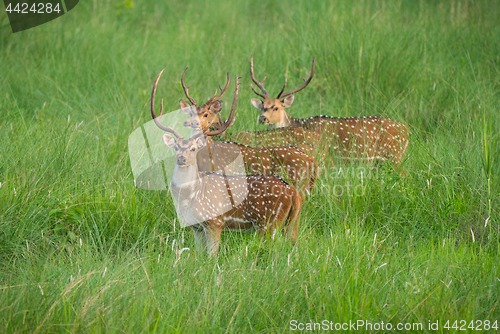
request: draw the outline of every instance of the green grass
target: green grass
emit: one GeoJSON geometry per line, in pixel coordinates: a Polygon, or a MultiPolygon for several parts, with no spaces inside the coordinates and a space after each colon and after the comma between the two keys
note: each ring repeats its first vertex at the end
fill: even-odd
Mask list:
{"type": "MultiPolygon", "coordinates": [[[[492,1],[240,1],[195,1],[188,3],[133,2],[132,9],[118,1],[81,2],[71,13],[39,27],[12,35],[5,13],[0,14],[0,269],[0,332],[161,332],[290,332],[290,321],[309,322],[362,320],[374,323],[422,322],[427,333],[429,321],[443,324],[448,320],[500,320],[500,250],[498,109],[500,105],[500,3],[492,1]],[[196,252],[191,231],[179,228],[169,194],[135,188],[126,144],[129,134],[150,119],[149,100],[154,77],[165,68],[157,93],[168,110],[178,109],[178,101],[184,98],[179,78],[186,66],[191,96],[203,103],[224,80],[227,71],[242,77],[235,129],[263,129],[255,124],[257,110],[250,105],[249,55],[253,54],[257,79],[267,76],[266,89],[276,95],[287,76],[289,88],[298,86],[309,72],[312,58],[317,56],[315,77],[308,88],[297,94],[290,113],[296,117],[322,114],[346,117],[363,115],[385,116],[407,124],[411,133],[410,146],[401,173],[388,166],[337,165],[324,169],[313,194],[304,204],[297,248],[280,237],[272,243],[255,235],[224,234],[218,261],[196,252]]],[[[234,85],[226,95],[226,116],[234,85]]]]}

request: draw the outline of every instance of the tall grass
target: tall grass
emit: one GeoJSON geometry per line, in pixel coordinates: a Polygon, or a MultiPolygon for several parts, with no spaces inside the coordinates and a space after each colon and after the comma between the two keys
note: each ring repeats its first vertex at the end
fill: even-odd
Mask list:
{"type": "Polygon", "coordinates": [[[289,332],[291,320],[310,322],[330,321],[421,322],[428,333],[428,322],[452,320],[500,320],[498,298],[500,294],[498,188],[498,133],[497,110],[500,103],[500,5],[494,1],[257,1],[247,2],[195,1],[187,3],[133,2],[132,8],[121,1],[82,2],[67,15],[39,27],[12,35],[5,14],[0,14],[0,208],[0,330],[6,332],[289,332]],[[410,147],[401,172],[389,166],[326,163],[312,196],[304,204],[297,247],[280,238],[273,243],[254,235],[224,234],[218,260],[196,252],[191,231],[179,228],[169,194],[135,188],[127,151],[127,136],[150,118],[148,108],[151,85],[161,68],[166,68],[157,92],[169,110],[178,109],[178,100],[185,98],[178,79],[188,65],[186,79],[191,95],[199,102],[209,98],[228,72],[243,77],[234,130],[263,128],[256,124],[257,110],[250,105],[249,55],[253,54],[258,77],[267,76],[266,89],[276,95],[287,76],[289,87],[302,85],[301,77],[308,74],[313,56],[317,57],[315,76],[308,88],[297,94],[289,113],[302,117],[320,114],[344,117],[370,115],[386,116],[409,125],[411,132],[410,147]]]}

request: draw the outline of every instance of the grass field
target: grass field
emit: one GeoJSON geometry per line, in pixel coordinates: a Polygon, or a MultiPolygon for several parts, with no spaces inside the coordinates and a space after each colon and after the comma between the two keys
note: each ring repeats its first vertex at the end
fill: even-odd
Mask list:
{"type": "MultiPolygon", "coordinates": [[[[360,321],[392,324],[394,328],[360,327],[358,332],[400,332],[395,324],[423,324],[405,332],[448,332],[445,321],[465,320],[466,326],[500,322],[499,126],[500,86],[500,2],[492,0],[462,1],[215,1],[168,2],[83,1],[65,16],[41,26],[12,35],[5,11],[0,14],[0,315],[0,332],[68,333],[73,332],[112,333],[156,332],[161,333],[279,333],[292,331],[300,323],[328,321],[343,323],[360,321]],[[277,95],[286,76],[290,87],[297,87],[309,72],[312,58],[317,56],[315,77],[307,88],[296,95],[290,113],[296,117],[322,114],[334,116],[385,116],[409,125],[412,140],[401,172],[388,166],[338,165],[324,169],[313,194],[303,205],[297,248],[281,237],[272,242],[254,235],[224,234],[218,261],[195,251],[192,232],[179,227],[169,193],[135,188],[126,144],[129,135],[149,119],[150,90],[158,72],[165,68],[158,90],[167,110],[178,109],[178,101],[184,97],[179,78],[186,66],[191,95],[199,102],[208,99],[218,85],[224,83],[226,72],[242,77],[236,122],[232,130],[264,128],[256,125],[257,110],[251,106],[249,59],[253,53],[258,78],[267,75],[266,89],[277,95]],[[438,321],[438,331],[429,330],[429,324],[438,321]]],[[[232,83],[226,97],[226,115],[234,87],[232,83]]]]}

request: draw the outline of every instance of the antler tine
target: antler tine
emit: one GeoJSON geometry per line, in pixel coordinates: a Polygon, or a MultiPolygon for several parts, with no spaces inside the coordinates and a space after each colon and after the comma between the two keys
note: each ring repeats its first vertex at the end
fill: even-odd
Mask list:
{"type": "Polygon", "coordinates": [[[266,98],[266,96],[262,94],[261,94],[256,91],[255,90],[253,87],[252,83],[251,85],[251,88],[255,94],[263,98],[266,98]]]}
{"type": "Polygon", "coordinates": [[[229,72],[227,72],[227,81],[224,89],[221,88],[219,84],[219,88],[221,91],[220,95],[215,99],[212,101],[210,102],[215,102],[220,100],[222,98],[226,91],[229,85],[230,81],[229,72]]]}
{"type": "Polygon", "coordinates": [[[238,98],[239,90],[239,83],[238,78],[239,77],[235,76],[235,93],[231,110],[230,114],[227,120],[226,120],[223,124],[219,113],[219,122],[221,122],[221,125],[219,129],[212,131],[210,131],[204,132],[205,135],[210,136],[214,136],[222,133],[230,127],[233,123],[234,116],[238,98]]]}
{"type": "Polygon", "coordinates": [[[256,86],[266,95],[264,96],[258,93],[252,88],[253,91],[258,95],[264,98],[267,97],[269,97],[269,94],[265,89],[263,85],[264,81],[265,81],[266,77],[260,82],[255,78],[253,66],[253,55],[251,56],[250,67],[251,77],[252,81],[256,84],[256,86]]]}
{"type": "Polygon", "coordinates": [[[178,138],[182,138],[182,136],[176,131],[169,127],[165,127],[160,123],[159,119],[163,114],[163,100],[162,98],[161,105],[160,116],[157,117],[155,112],[154,109],[155,97],[157,85],[162,74],[164,70],[164,68],[159,74],[156,79],[153,87],[151,99],[151,111],[152,117],[156,125],[161,129],[165,131],[173,134],[178,138]]]}
{"type": "Polygon", "coordinates": [[[287,78],[285,78],[285,82],[283,87],[279,94],[278,94],[277,98],[279,99],[281,95],[285,89],[287,84],[287,78]]]}
{"type": "Polygon", "coordinates": [[[313,77],[314,73],[315,62],[315,58],[314,56],[312,64],[311,73],[308,79],[306,81],[304,78],[304,84],[300,87],[298,88],[283,94],[281,93],[279,94],[277,98],[283,98],[287,96],[291,95],[303,89],[309,84],[313,77]]]}
{"type": "Polygon", "coordinates": [[[214,94],[205,104],[206,105],[208,105],[212,103],[214,99],[217,94],[217,88],[214,94]]]}
{"type": "Polygon", "coordinates": [[[188,67],[187,66],[181,78],[181,84],[185,93],[186,96],[191,103],[191,104],[196,106],[197,104],[195,100],[189,96],[188,90],[191,86],[186,87],[184,83],[184,77],[188,69],[188,67]]]}
{"type": "Polygon", "coordinates": [[[220,125],[222,126],[223,122],[222,123],[221,113],[220,112],[216,115],[218,115],[218,120],[220,125]]]}

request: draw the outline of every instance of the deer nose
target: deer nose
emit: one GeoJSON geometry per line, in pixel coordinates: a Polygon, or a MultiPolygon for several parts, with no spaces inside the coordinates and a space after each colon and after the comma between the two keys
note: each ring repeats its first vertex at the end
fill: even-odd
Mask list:
{"type": "Polygon", "coordinates": [[[268,119],[264,116],[262,114],[259,118],[259,123],[264,124],[266,124],[267,120],[268,119]]]}
{"type": "Polygon", "coordinates": [[[177,156],[177,161],[178,165],[184,165],[186,162],[186,158],[183,156],[179,156],[178,158],[177,156]]]}

